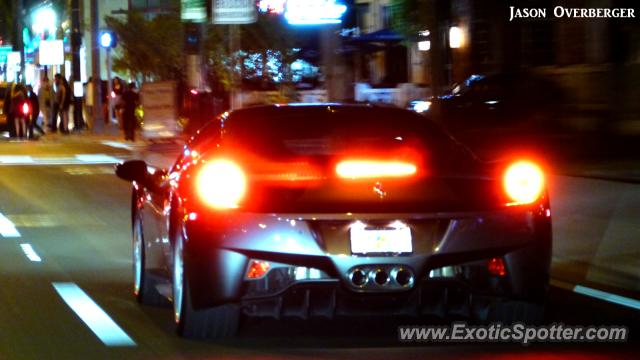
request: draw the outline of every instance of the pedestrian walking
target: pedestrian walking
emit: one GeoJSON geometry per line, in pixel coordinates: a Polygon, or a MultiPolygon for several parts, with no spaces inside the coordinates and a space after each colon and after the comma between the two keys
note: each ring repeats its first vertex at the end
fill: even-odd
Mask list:
{"type": "Polygon", "coordinates": [[[25,88],[22,84],[16,84],[13,88],[11,97],[12,105],[12,111],[13,113],[16,131],[16,138],[23,138],[27,136],[27,123],[30,109],[29,104],[29,100],[27,92],[25,88]]]}
{"type": "MultiPolygon", "coordinates": [[[[56,95],[58,110],[60,117],[60,123],[59,128],[61,133],[69,133],[68,127],[69,119],[69,108],[71,103],[70,88],[67,81],[64,77],[59,74],[55,74],[55,78],[57,90],[56,95]]],[[[53,132],[57,131],[56,130],[57,124],[57,119],[54,119],[54,128],[53,132]]]]}
{"type": "Polygon", "coordinates": [[[128,89],[123,93],[121,101],[119,106],[122,112],[123,126],[124,127],[125,139],[127,141],[136,141],[134,136],[135,132],[136,119],[135,112],[140,103],[139,94],[135,92],[136,86],[133,82],[128,85],[128,89]]]}
{"type": "Polygon", "coordinates": [[[38,97],[33,90],[33,86],[27,84],[26,89],[29,95],[30,111],[29,113],[30,115],[28,139],[34,139],[34,130],[38,132],[43,135],[44,133],[43,129],[39,126],[38,121],[40,114],[40,108],[39,101],[38,97]]]}
{"type": "Polygon", "coordinates": [[[114,111],[115,115],[118,125],[119,129],[123,130],[123,120],[122,107],[115,106],[122,102],[122,97],[123,93],[127,90],[123,82],[120,77],[114,77],[112,84],[112,91],[114,93],[110,95],[113,97],[114,111]]]}
{"type": "Polygon", "coordinates": [[[43,128],[46,126],[51,128],[54,98],[55,94],[52,86],[50,81],[48,77],[44,77],[41,82],[41,86],[38,95],[39,103],[43,116],[43,128]]]}
{"type": "Polygon", "coordinates": [[[53,105],[53,109],[52,120],[50,124],[50,131],[54,133],[58,132],[58,120],[59,114],[61,118],[62,103],[65,97],[66,92],[61,80],[62,78],[61,74],[57,73],[54,77],[55,92],[53,105]]]}

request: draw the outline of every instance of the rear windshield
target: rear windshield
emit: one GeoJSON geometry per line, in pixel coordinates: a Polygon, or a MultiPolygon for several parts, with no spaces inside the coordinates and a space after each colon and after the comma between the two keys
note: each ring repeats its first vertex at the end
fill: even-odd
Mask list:
{"type": "Polygon", "coordinates": [[[255,153],[274,156],[283,155],[331,156],[356,153],[382,153],[409,146],[419,149],[427,148],[430,153],[442,153],[451,151],[452,139],[436,125],[424,117],[407,111],[389,111],[389,109],[366,109],[360,112],[354,111],[331,113],[313,113],[309,115],[300,114],[268,118],[230,117],[229,121],[225,121],[223,131],[223,144],[240,147],[255,153]]]}

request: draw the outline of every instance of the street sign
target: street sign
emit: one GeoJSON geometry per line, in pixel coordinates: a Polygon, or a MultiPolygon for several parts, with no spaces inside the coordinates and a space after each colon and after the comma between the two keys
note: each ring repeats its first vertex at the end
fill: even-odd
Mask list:
{"type": "Polygon", "coordinates": [[[62,40],[52,40],[50,41],[41,41],[39,49],[39,61],[40,65],[60,65],[64,64],[64,46],[62,40]]]}
{"type": "Polygon", "coordinates": [[[288,0],[286,7],[285,17],[290,24],[320,24],[341,23],[340,17],[346,10],[346,6],[335,4],[335,0],[288,0]]]}
{"type": "Polygon", "coordinates": [[[7,46],[0,46],[0,64],[6,62],[8,53],[12,51],[13,47],[14,46],[9,45],[7,46]]]}
{"type": "Polygon", "coordinates": [[[257,8],[255,0],[213,0],[213,24],[249,24],[257,21],[257,8]]]}
{"type": "Polygon", "coordinates": [[[205,22],[207,19],[207,12],[205,0],[181,0],[181,16],[182,20],[186,20],[194,22],[205,22]]]}
{"type": "Polygon", "coordinates": [[[14,51],[7,53],[7,72],[16,72],[20,71],[20,66],[21,56],[20,52],[12,52],[14,51]]]}
{"type": "Polygon", "coordinates": [[[151,82],[143,83],[141,87],[141,101],[143,114],[142,137],[146,139],[168,139],[180,137],[180,130],[178,126],[177,116],[176,85],[175,81],[162,81],[160,82],[151,82]]]}

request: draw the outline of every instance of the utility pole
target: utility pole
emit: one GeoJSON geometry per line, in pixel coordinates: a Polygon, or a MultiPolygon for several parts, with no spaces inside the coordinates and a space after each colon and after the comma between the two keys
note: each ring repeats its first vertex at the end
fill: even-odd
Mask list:
{"type": "MultiPolygon", "coordinates": [[[[430,32],[430,38],[431,44],[429,53],[430,61],[431,86],[432,96],[436,97],[442,95],[442,88],[444,84],[444,76],[443,72],[444,64],[444,47],[443,34],[440,23],[441,11],[438,0],[429,0],[426,4],[427,8],[425,12],[427,19],[427,26],[430,32]]],[[[437,111],[439,109],[433,109],[437,111]]]]}
{"type": "Polygon", "coordinates": [[[24,50],[23,27],[23,0],[13,0],[14,20],[14,46],[13,50],[20,53],[20,69],[19,73],[18,78],[15,79],[15,83],[24,83],[25,65],[25,54],[24,50]]]}
{"type": "Polygon", "coordinates": [[[340,24],[324,24],[320,31],[320,35],[322,58],[322,65],[324,68],[324,86],[326,90],[328,102],[341,102],[345,100],[345,79],[342,63],[342,57],[337,52],[340,47],[340,39],[336,34],[340,28],[340,24]]]}
{"type": "Polygon", "coordinates": [[[240,28],[238,24],[231,24],[229,27],[229,43],[231,59],[231,109],[239,109],[243,107],[240,88],[241,82],[240,75],[236,69],[238,62],[237,56],[240,49],[240,28]]]}
{"type": "MultiPolygon", "coordinates": [[[[80,17],[79,0],[70,0],[71,8],[71,44],[72,66],[72,76],[74,82],[81,82],[80,55],[81,36],[80,29],[80,17]]],[[[82,97],[75,97],[75,84],[73,89],[74,95],[74,130],[79,130],[84,128],[85,124],[83,120],[82,101],[82,97]]]]}
{"type": "Polygon", "coordinates": [[[92,130],[93,134],[104,134],[105,128],[104,120],[102,118],[102,90],[101,83],[100,60],[100,46],[99,42],[100,28],[99,21],[98,0],[91,0],[91,49],[92,53],[93,99],[93,125],[92,130]]]}

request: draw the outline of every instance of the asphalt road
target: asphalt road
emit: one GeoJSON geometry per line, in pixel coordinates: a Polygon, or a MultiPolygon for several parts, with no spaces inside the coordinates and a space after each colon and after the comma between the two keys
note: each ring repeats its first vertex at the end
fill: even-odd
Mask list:
{"type": "MultiPolygon", "coordinates": [[[[142,156],[163,160],[162,153],[145,153],[143,146],[115,147],[96,142],[73,142],[42,141],[38,142],[0,142],[0,318],[0,359],[224,359],[251,358],[255,359],[328,358],[406,359],[427,358],[503,359],[516,357],[553,359],[622,358],[637,358],[640,341],[640,310],[611,303],[576,293],[566,284],[551,289],[545,324],[562,322],[567,325],[626,325],[631,338],[625,343],[535,343],[525,347],[516,343],[400,343],[396,326],[428,322],[448,326],[454,319],[413,319],[409,318],[312,320],[286,319],[246,319],[237,338],[223,341],[197,342],[182,340],[176,336],[171,309],[141,307],[134,301],[132,284],[131,233],[129,211],[130,185],[114,176],[111,161],[142,156]],[[87,296],[107,315],[121,332],[118,345],[112,347],[101,340],[63,298],[69,289],[87,296]]],[[[564,222],[580,194],[572,193],[566,196],[556,195],[554,221],[566,235],[562,238],[563,254],[570,254],[581,246],[582,234],[594,233],[574,218],[564,222]]],[[[551,183],[557,193],[578,188],[597,195],[606,184],[576,183],[569,177],[551,183]]],[[[593,200],[589,205],[604,207],[599,215],[605,222],[607,213],[616,210],[624,218],[626,209],[593,200]]],[[[604,242],[596,239],[592,256],[580,258],[578,262],[603,261],[597,255],[604,242]]],[[[628,252],[626,240],[619,241],[606,241],[612,252],[628,252]]],[[[636,296],[634,290],[612,285],[611,291],[627,296],[636,296]]],[[[571,271],[576,264],[568,262],[555,271],[571,271]]],[[[625,220],[622,229],[636,231],[625,220]]],[[[90,311],[94,319],[98,317],[95,309],[90,311]]],[[[590,278],[596,285],[601,277],[590,278]]],[[[617,198],[625,199],[624,191],[617,198]]]]}

